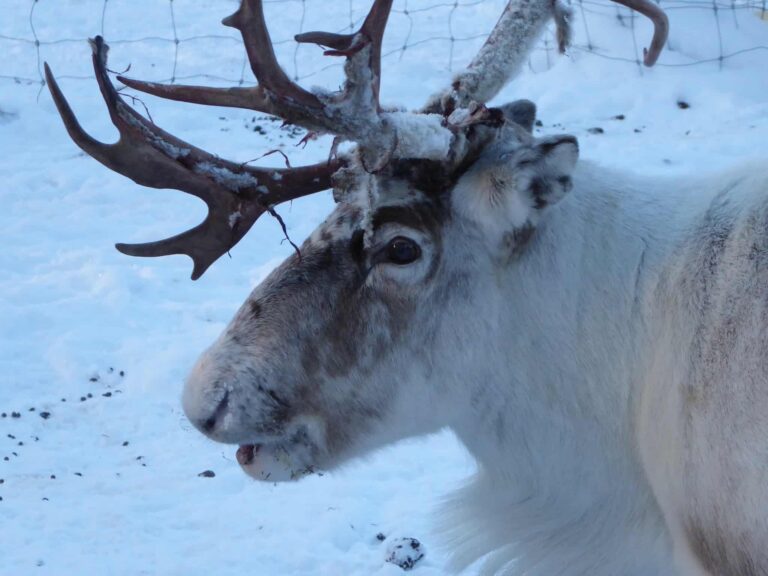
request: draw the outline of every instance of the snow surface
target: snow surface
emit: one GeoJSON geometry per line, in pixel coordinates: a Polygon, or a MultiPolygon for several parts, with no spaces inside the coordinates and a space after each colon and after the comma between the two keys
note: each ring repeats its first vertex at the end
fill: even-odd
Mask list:
{"type": "MultiPolygon", "coordinates": [[[[291,251],[275,221],[265,216],[236,248],[196,283],[188,280],[192,265],[184,256],[145,261],[120,255],[111,243],[154,240],[182,231],[203,219],[204,204],[180,192],[143,189],[86,158],[68,139],[46,91],[0,78],[0,236],[0,413],[0,558],[0,575],[294,575],[395,576],[402,570],[385,562],[386,544],[375,536],[418,538],[429,552],[412,573],[425,576],[444,575],[449,551],[441,548],[430,515],[441,498],[474,472],[474,464],[450,433],[403,443],[333,473],[279,486],[255,483],[238,469],[232,448],[208,442],[184,420],[179,401],[182,382],[197,355],[218,335],[252,287],[291,251]]],[[[559,57],[549,71],[522,74],[497,101],[526,97],[538,103],[542,134],[569,132],[579,137],[582,156],[616,167],[661,174],[709,171],[748,157],[768,157],[768,51],[756,50],[718,63],[647,70],[573,50],[571,57],[559,57]]],[[[242,162],[282,146],[295,166],[324,158],[330,141],[322,139],[296,149],[301,133],[245,111],[201,108],[143,97],[158,125],[221,156],[242,162]]],[[[178,76],[207,71],[236,77],[243,62],[232,32],[217,24],[233,2],[176,1],[179,35],[220,34],[221,38],[181,45],[178,76]]],[[[448,81],[446,45],[430,41],[385,59],[382,101],[416,107],[448,81]]],[[[59,0],[37,3],[35,21],[40,38],[84,38],[99,32],[100,1],[59,0]]],[[[717,39],[711,10],[670,11],[673,50],[662,54],[661,64],[682,64],[711,55],[717,39]]],[[[168,34],[167,2],[144,2],[137,18],[134,0],[109,0],[106,41],[168,34]]],[[[174,46],[154,42],[113,43],[110,67],[150,81],[167,77],[174,46]]],[[[93,82],[63,79],[61,85],[86,129],[107,141],[116,138],[93,82]]],[[[768,23],[742,11],[719,16],[723,43],[729,52],[768,44],[768,23]]],[[[280,209],[294,240],[307,236],[333,206],[330,191],[280,209]]],[[[42,55],[58,74],[87,75],[90,49],[84,41],[41,46],[42,55]]],[[[593,43],[616,53],[632,45],[627,30],[608,12],[589,22],[593,43]]],[[[347,17],[347,2],[311,1],[305,18],[312,28],[336,29],[347,17]]],[[[6,42],[0,74],[28,76],[37,64],[30,44],[6,42]]],[[[0,35],[28,38],[29,0],[5,0],[0,35]]],[[[310,46],[296,52],[301,70],[319,70],[310,83],[332,87],[338,85],[340,66],[321,70],[327,63],[310,46]]],[[[281,3],[267,3],[276,40],[298,31],[300,13],[281,3]]],[[[471,17],[453,25],[489,30],[500,13],[501,1],[489,0],[463,12],[471,17]]],[[[413,33],[445,37],[446,9],[421,12],[413,33]]],[[[384,50],[401,45],[410,23],[402,14],[394,14],[384,50]]],[[[293,44],[278,44],[278,54],[285,63],[294,60],[293,44]]],[[[456,45],[466,63],[479,42],[456,45]]],[[[650,40],[650,26],[639,24],[639,45],[650,40]]],[[[577,13],[576,43],[585,43],[577,13]]],[[[537,53],[532,68],[542,70],[543,53],[537,53]]]]}

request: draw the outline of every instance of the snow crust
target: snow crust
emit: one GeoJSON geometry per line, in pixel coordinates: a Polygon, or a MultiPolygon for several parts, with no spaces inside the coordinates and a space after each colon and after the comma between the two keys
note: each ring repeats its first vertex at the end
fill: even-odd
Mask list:
{"type": "Polygon", "coordinates": [[[117,103],[117,109],[118,113],[125,122],[141,131],[144,136],[152,143],[152,145],[159,149],[172,159],[184,158],[190,154],[191,150],[187,148],[180,147],[172,144],[160,137],[156,135],[144,125],[135,119],[131,114],[126,111],[126,107],[121,103],[117,103]]]}
{"type": "Polygon", "coordinates": [[[393,125],[397,134],[397,143],[396,156],[407,158],[411,157],[438,160],[444,160],[448,155],[453,137],[452,132],[442,125],[443,120],[442,116],[435,114],[416,114],[405,112],[391,112],[385,116],[393,125]]]}
{"type": "Polygon", "coordinates": [[[195,172],[209,176],[218,183],[231,190],[238,191],[243,188],[254,188],[262,192],[268,192],[266,186],[259,186],[258,179],[247,173],[236,173],[224,167],[208,162],[202,162],[195,165],[195,172]]]}

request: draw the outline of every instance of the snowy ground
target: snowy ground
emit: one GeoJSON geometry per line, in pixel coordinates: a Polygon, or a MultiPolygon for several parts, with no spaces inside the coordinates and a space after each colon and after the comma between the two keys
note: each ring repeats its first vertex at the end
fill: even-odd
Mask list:
{"type": "MultiPolygon", "coordinates": [[[[190,263],[181,257],[152,261],[129,259],[112,249],[112,242],[157,239],[187,228],[202,217],[203,207],[183,193],[143,190],[86,157],[68,140],[46,91],[0,78],[0,238],[0,574],[159,575],[397,575],[401,570],[384,562],[387,546],[375,537],[416,536],[428,552],[413,574],[444,575],[448,552],[441,549],[430,519],[437,502],[473,472],[473,463],[450,433],[398,445],[337,472],[287,485],[255,484],[238,469],[232,449],[208,442],[184,420],[178,399],[184,377],[198,353],[215,338],[250,290],[288,251],[275,222],[264,217],[243,242],[196,283],[189,281],[190,263]]],[[[579,137],[583,156],[609,165],[653,173],[690,173],[720,168],[750,156],[768,157],[768,50],[760,49],[717,63],[685,67],[661,67],[639,74],[636,66],[575,51],[542,73],[525,72],[498,100],[526,97],[538,103],[543,133],[570,132],[579,137]]],[[[304,150],[292,146],[299,138],[276,123],[244,112],[169,104],[146,98],[155,122],[186,139],[234,160],[246,161],[276,147],[285,147],[295,165],[324,158],[327,142],[314,142],[304,150]]],[[[447,79],[445,44],[428,42],[386,59],[383,101],[415,106],[447,79]]],[[[98,32],[102,1],[57,0],[36,5],[35,25],[41,38],[84,37],[98,32]]],[[[661,63],[682,64],[711,55],[715,36],[712,12],[680,9],[671,13],[674,51],[664,53],[661,63]]],[[[167,34],[167,2],[144,2],[137,18],[134,1],[112,0],[106,40],[167,34]]],[[[178,75],[206,72],[237,78],[243,60],[236,43],[225,38],[180,51],[178,75]]],[[[119,70],[132,63],[131,75],[150,79],[167,77],[173,46],[148,42],[113,44],[111,67],[119,70]]],[[[232,9],[233,1],[176,1],[178,34],[230,33],[217,24],[232,9]]],[[[107,141],[114,137],[93,82],[65,79],[61,84],[86,128],[107,141]]],[[[720,16],[723,42],[730,52],[768,44],[768,24],[750,11],[720,16]]],[[[298,201],[282,211],[293,237],[302,239],[331,208],[330,194],[298,201]]],[[[83,42],[43,46],[42,55],[61,74],[87,74],[88,55],[83,42]]],[[[348,21],[347,3],[309,1],[304,28],[340,28],[332,22],[348,21]]],[[[0,74],[28,76],[37,66],[29,44],[5,42],[0,74]]],[[[29,0],[5,0],[0,30],[3,36],[28,37],[29,0]]],[[[592,40],[605,48],[628,46],[627,32],[610,16],[590,21],[592,40]]],[[[273,2],[268,15],[277,39],[298,31],[297,11],[273,2]]],[[[463,12],[473,31],[491,29],[502,2],[490,0],[463,12]]],[[[415,34],[445,35],[445,11],[422,12],[415,34]]],[[[394,15],[387,45],[400,46],[409,26],[404,16],[394,15]]],[[[302,49],[297,56],[305,73],[325,66],[316,51],[302,49]]],[[[333,86],[340,76],[336,67],[311,76],[306,83],[333,86]]],[[[282,61],[294,62],[293,46],[278,45],[282,61]]],[[[648,42],[649,28],[642,24],[637,41],[648,42]]],[[[457,61],[471,52],[472,43],[463,43],[457,61]]],[[[576,20],[577,42],[584,43],[583,28],[576,20]]],[[[533,67],[543,69],[539,53],[533,67]]]]}

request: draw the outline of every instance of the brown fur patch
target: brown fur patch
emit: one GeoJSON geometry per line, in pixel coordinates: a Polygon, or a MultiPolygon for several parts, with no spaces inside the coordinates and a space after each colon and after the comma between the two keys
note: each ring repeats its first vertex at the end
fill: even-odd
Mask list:
{"type": "Polygon", "coordinates": [[[427,233],[434,239],[439,239],[441,230],[447,217],[446,212],[439,202],[423,201],[405,205],[385,206],[378,208],[372,218],[375,229],[386,223],[394,222],[427,233]]]}
{"type": "Polygon", "coordinates": [[[686,528],[687,538],[692,551],[704,568],[714,576],[768,576],[768,566],[761,567],[756,565],[756,561],[747,549],[747,544],[741,540],[738,534],[728,533],[714,522],[707,526],[694,520],[690,520],[686,528]]]}

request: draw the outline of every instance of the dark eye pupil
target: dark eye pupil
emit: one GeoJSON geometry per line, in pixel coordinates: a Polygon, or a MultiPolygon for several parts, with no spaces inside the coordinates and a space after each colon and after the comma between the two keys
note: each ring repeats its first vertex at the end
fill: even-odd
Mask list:
{"type": "Polygon", "coordinates": [[[399,237],[391,240],[387,248],[387,254],[389,261],[399,264],[407,264],[416,260],[420,255],[420,250],[417,244],[406,238],[399,237]]]}

